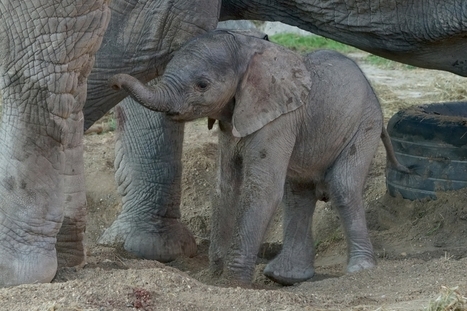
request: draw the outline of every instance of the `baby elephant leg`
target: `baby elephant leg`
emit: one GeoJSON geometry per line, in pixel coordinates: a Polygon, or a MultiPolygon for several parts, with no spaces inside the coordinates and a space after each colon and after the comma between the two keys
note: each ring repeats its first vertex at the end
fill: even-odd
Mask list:
{"type": "Polygon", "coordinates": [[[370,164],[376,150],[379,138],[375,136],[362,135],[362,137],[357,137],[340,156],[326,178],[329,186],[331,201],[338,211],[342,222],[347,241],[348,249],[348,255],[347,272],[355,272],[374,267],[376,263],[372,245],[368,234],[363,201],[363,189],[366,177],[368,173],[370,164]]]}
{"type": "Polygon", "coordinates": [[[284,198],[285,204],[283,222],[283,246],[280,254],[267,265],[263,273],[271,279],[283,285],[290,285],[310,279],[314,274],[313,262],[314,258],[314,247],[311,232],[312,216],[317,202],[312,185],[288,181],[285,186],[285,191],[284,198]]]}
{"type": "Polygon", "coordinates": [[[227,252],[230,247],[236,219],[238,212],[236,209],[238,207],[235,203],[240,196],[240,187],[242,183],[241,174],[243,164],[235,148],[239,140],[224,131],[219,131],[218,163],[216,192],[212,199],[211,233],[209,250],[210,270],[214,275],[221,275],[223,271],[227,252]]]}
{"type": "Polygon", "coordinates": [[[231,205],[234,209],[235,215],[231,241],[226,252],[223,276],[231,280],[235,280],[240,283],[251,283],[253,276],[258,252],[268,225],[276,209],[283,197],[285,181],[290,158],[295,141],[289,125],[290,119],[283,117],[277,119],[272,123],[251,135],[242,139],[236,145],[238,159],[234,162],[240,162],[238,173],[239,177],[239,184],[238,197],[234,197],[231,205]]]}

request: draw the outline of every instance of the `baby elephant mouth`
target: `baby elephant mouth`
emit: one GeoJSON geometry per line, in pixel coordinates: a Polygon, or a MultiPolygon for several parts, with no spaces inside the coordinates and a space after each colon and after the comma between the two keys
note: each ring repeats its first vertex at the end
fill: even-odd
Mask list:
{"type": "Polygon", "coordinates": [[[188,113],[183,111],[168,111],[170,112],[165,112],[165,115],[173,121],[180,122],[187,122],[192,121],[200,117],[195,117],[190,114],[192,113],[188,113]]]}
{"type": "Polygon", "coordinates": [[[189,121],[179,112],[169,111],[171,112],[165,112],[165,115],[171,120],[177,122],[184,122],[189,121]]]}

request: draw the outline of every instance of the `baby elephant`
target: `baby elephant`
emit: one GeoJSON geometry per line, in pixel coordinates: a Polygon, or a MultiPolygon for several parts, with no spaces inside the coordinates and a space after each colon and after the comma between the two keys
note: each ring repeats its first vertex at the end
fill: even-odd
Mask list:
{"type": "Polygon", "coordinates": [[[383,138],[390,164],[403,171],[408,170],[397,163],[384,127],[380,105],[369,83],[357,65],[345,56],[333,51],[319,51],[302,56],[266,40],[263,34],[218,30],[192,40],[175,53],[156,87],[147,87],[131,76],[120,74],[111,78],[110,85],[117,90],[122,88],[147,108],[166,113],[175,120],[186,121],[204,117],[219,121],[219,165],[216,201],[214,208],[210,254],[211,268],[228,278],[247,283],[251,282],[259,248],[271,217],[283,198],[285,203],[283,245],[282,251],[265,269],[264,273],[270,278],[282,284],[291,284],[309,279],[313,276],[314,247],[311,234],[312,217],[317,200],[331,200],[340,214],[348,245],[348,258],[347,271],[352,272],[374,267],[375,257],[367,229],[362,195],[365,180],[380,137],[383,138]]]}

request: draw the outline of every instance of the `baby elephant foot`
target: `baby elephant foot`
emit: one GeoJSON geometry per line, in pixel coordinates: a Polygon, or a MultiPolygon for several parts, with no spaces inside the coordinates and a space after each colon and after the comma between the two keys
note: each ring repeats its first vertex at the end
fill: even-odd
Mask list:
{"type": "Polygon", "coordinates": [[[181,256],[192,257],[196,255],[197,249],[196,243],[194,238],[190,231],[178,219],[170,218],[160,218],[150,222],[133,222],[129,219],[123,219],[119,217],[104,233],[98,242],[101,244],[111,246],[123,246],[125,250],[141,258],[160,261],[161,262],[169,262],[181,256]]]}
{"type": "Polygon", "coordinates": [[[355,256],[350,258],[347,267],[347,271],[348,273],[352,273],[372,268],[376,266],[376,262],[374,258],[372,257],[359,257],[355,256]]]}
{"type": "Polygon", "coordinates": [[[269,278],[274,281],[280,284],[285,285],[293,285],[293,284],[305,281],[313,277],[314,273],[314,270],[312,262],[308,260],[300,260],[282,257],[280,253],[279,255],[266,266],[263,273],[269,278]]]}

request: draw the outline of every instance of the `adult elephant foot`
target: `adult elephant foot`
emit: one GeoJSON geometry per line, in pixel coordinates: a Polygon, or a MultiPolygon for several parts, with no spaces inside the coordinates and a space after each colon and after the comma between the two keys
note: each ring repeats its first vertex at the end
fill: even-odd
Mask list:
{"type": "MultiPolygon", "coordinates": [[[[57,257],[55,247],[55,236],[59,230],[61,218],[59,208],[39,211],[48,213],[48,219],[40,219],[36,218],[39,214],[30,209],[29,213],[32,217],[26,222],[19,217],[24,214],[17,204],[17,209],[13,209],[8,213],[3,204],[0,204],[3,208],[0,208],[0,243],[0,287],[5,287],[18,285],[28,283],[37,283],[50,282],[55,275],[57,268],[57,257]]],[[[6,203],[1,195],[0,203],[6,203]]]]}
{"type": "Polygon", "coordinates": [[[182,173],[181,157],[183,141],[184,124],[175,122],[169,119],[163,114],[157,113],[143,107],[129,98],[127,98],[115,108],[118,134],[116,141],[115,177],[118,185],[118,190],[122,197],[122,212],[114,223],[104,234],[99,243],[116,246],[120,246],[139,257],[165,262],[170,261],[181,255],[192,256],[196,255],[196,244],[193,236],[180,221],[181,172],[182,173]]]}
{"type": "Polygon", "coordinates": [[[23,245],[13,250],[0,247],[0,254],[1,258],[0,269],[0,287],[5,287],[23,284],[42,283],[50,282],[56,274],[57,266],[57,259],[54,244],[44,242],[44,245],[39,245],[35,246],[29,245],[23,245]]]}
{"type": "Polygon", "coordinates": [[[281,253],[268,264],[265,268],[263,273],[269,278],[274,281],[280,284],[285,285],[293,285],[293,284],[305,281],[313,277],[314,273],[313,263],[310,261],[306,261],[302,260],[296,256],[286,256],[281,253]]]}
{"type": "Polygon", "coordinates": [[[178,219],[164,218],[157,218],[148,222],[133,222],[130,217],[126,217],[121,214],[116,221],[105,231],[103,235],[97,242],[101,244],[111,246],[122,246],[127,251],[137,256],[145,259],[156,260],[162,262],[169,262],[181,256],[192,257],[196,255],[197,249],[196,243],[194,238],[190,231],[178,219]]]}
{"type": "Polygon", "coordinates": [[[354,257],[350,257],[347,266],[347,272],[350,273],[358,272],[366,269],[370,269],[376,266],[376,262],[374,258],[372,257],[356,256],[352,256],[354,257]]]}
{"type": "MultiPolygon", "coordinates": [[[[25,160],[44,165],[18,165],[19,169],[14,166],[18,162],[2,155],[0,159],[0,170],[2,177],[0,181],[0,287],[12,286],[27,283],[37,283],[50,282],[55,275],[57,267],[57,258],[55,246],[57,234],[61,226],[63,215],[62,196],[54,194],[50,189],[60,188],[60,173],[50,174],[46,177],[40,170],[45,168],[47,163],[43,156],[30,156],[25,160]],[[39,178],[25,178],[26,172],[20,169],[23,167],[39,178]],[[46,180],[41,185],[38,181],[42,178],[46,180]]],[[[7,145],[5,140],[0,139],[0,145],[5,146],[6,150],[11,150],[11,146],[7,145]]],[[[0,135],[2,138],[7,135],[0,135]]]]}
{"type": "Polygon", "coordinates": [[[86,260],[84,243],[85,223],[83,219],[78,220],[68,217],[64,217],[63,223],[57,236],[57,241],[56,245],[58,261],[58,267],[72,267],[83,266],[86,260]]]}

